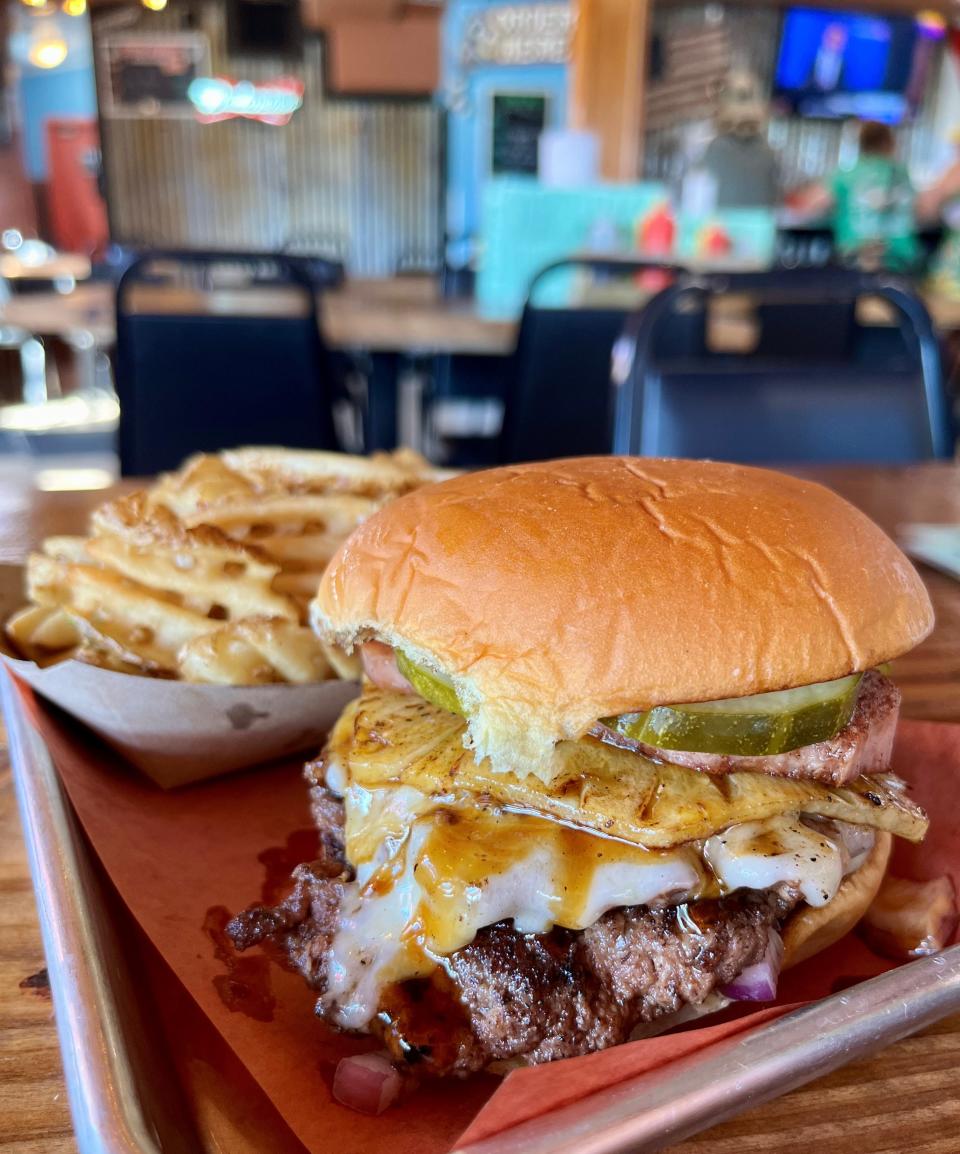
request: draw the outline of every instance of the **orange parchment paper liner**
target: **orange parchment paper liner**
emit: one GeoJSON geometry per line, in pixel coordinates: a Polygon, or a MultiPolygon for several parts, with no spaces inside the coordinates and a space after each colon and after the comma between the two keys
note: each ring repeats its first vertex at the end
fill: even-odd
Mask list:
{"type": "MultiPolygon", "coordinates": [[[[309,1150],[345,1154],[389,1150],[393,1154],[441,1154],[458,1141],[485,1138],[612,1084],[668,1063],[776,1015],[785,1007],[820,997],[892,967],[852,936],[782,978],[779,1003],[722,1022],[621,1046],[611,1051],[514,1072],[502,1081],[486,1076],[425,1087],[378,1119],[341,1108],[331,1097],[332,1074],[339,1058],[370,1046],[329,1032],[312,1014],[314,997],[301,980],[254,951],[234,958],[216,931],[227,915],[258,899],[276,897],[276,880],[312,852],[307,798],[298,763],[273,766],[166,793],[157,789],[74,723],[57,718],[21,687],[24,702],[46,741],[84,829],[123,900],[160,953],[309,1150]]],[[[928,839],[921,848],[898,843],[893,871],[923,880],[946,872],[960,889],[960,820],[956,801],[960,784],[960,726],[904,721],[899,733],[894,763],[933,818],[928,839]]]]}

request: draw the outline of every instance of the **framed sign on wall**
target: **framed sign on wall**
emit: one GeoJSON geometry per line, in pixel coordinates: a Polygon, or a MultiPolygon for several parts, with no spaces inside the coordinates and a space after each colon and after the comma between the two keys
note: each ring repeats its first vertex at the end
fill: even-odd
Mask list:
{"type": "Polygon", "coordinates": [[[191,82],[211,72],[209,39],[203,33],[187,33],[129,34],[104,37],[99,46],[98,73],[102,113],[105,117],[134,119],[162,117],[192,120],[196,110],[187,95],[191,82]]]}

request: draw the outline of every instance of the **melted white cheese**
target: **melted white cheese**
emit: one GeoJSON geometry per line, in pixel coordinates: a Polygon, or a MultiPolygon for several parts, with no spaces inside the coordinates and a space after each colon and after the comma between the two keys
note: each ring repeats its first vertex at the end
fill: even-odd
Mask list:
{"type": "Polygon", "coordinates": [[[449,798],[429,798],[407,786],[369,791],[350,784],[345,790],[347,856],[356,869],[356,881],[346,887],[339,928],[331,946],[325,1002],[338,1025],[359,1030],[376,1012],[385,985],[428,974],[450,954],[471,942],[480,928],[508,920],[522,933],[544,933],[557,924],[574,930],[589,926],[608,910],[622,906],[677,904],[713,892],[728,893],[743,888],[766,890],[782,885],[797,889],[810,905],[823,905],[835,895],[844,875],[861,860],[865,840],[857,834],[849,851],[837,825],[815,828],[794,815],[734,826],[704,842],[655,852],[531,815],[454,808],[449,798]]]}
{"type": "Polygon", "coordinates": [[[823,906],[835,896],[843,877],[845,861],[841,844],[831,839],[823,832],[803,823],[798,815],[786,815],[764,821],[738,824],[706,840],[703,849],[704,858],[727,892],[747,888],[765,891],[783,883],[796,888],[810,906],[823,906]]]}
{"type": "MultiPolygon", "coordinates": [[[[384,985],[429,973],[447,955],[468,944],[482,927],[509,920],[522,933],[545,933],[557,923],[573,929],[586,928],[610,908],[682,899],[701,888],[704,873],[697,853],[687,848],[652,854],[639,848],[571,830],[569,841],[597,844],[600,857],[582,861],[576,885],[570,886],[571,863],[555,840],[530,833],[525,854],[510,848],[511,861],[488,873],[480,853],[458,861],[443,860],[442,874],[437,868],[437,834],[444,844],[444,814],[415,819],[403,849],[378,868],[361,865],[357,881],[347,887],[338,931],[331,948],[326,999],[338,1024],[351,1030],[363,1026],[375,1012],[384,985]]],[[[515,821],[535,822],[539,819],[511,818],[515,821]]]]}

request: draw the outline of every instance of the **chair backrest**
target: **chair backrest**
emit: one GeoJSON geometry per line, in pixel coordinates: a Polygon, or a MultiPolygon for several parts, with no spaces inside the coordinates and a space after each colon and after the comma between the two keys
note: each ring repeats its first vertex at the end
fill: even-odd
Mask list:
{"type": "Polygon", "coordinates": [[[337,448],[332,415],[334,373],[318,324],[314,283],[299,260],[279,255],[186,252],[154,253],[139,257],[124,271],[117,288],[117,348],[116,381],[120,407],[119,446],[121,473],[142,475],[176,467],[187,455],[247,443],[282,444],[294,447],[337,448]]]}
{"type": "Polygon", "coordinates": [[[944,389],[936,337],[924,306],[903,282],[888,274],[868,274],[843,268],[756,274],[688,276],[658,295],[627,326],[633,354],[627,369],[614,379],[614,451],[629,454],[712,458],[756,463],[799,462],[901,462],[948,456],[952,453],[952,425],[944,389]],[[754,318],[760,329],[753,351],[732,353],[703,348],[696,353],[664,353],[670,333],[696,312],[704,313],[729,298],[758,302],[754,318]],[[863,323],[857,309],[866,300],[883,302],[887,323],[863,323]]]}
{"type": "Polygon", "coordinates": [[[671,276],[675,270],[641,261],[570,258],[545,267],[532,282],[520,322],[516,349],[507,373],[499,457],[503,463],[609,452],[611,411],[610,381],[612,352],[642,291],[633,282],[640,275],[671,276]],[[545,303],[540,291],[555,278],[563,278],[563,292],[542,294],[563,303],[545,303]],[[574,276],[601,282],[581,294],[572,291],[574,276]],[[579,294],[581,304],[566,303],[579,294]]]}

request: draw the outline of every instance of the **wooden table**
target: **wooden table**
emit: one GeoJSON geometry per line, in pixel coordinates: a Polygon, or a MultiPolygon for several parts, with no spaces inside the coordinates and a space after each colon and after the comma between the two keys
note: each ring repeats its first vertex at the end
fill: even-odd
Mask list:
{"type": "MultiPolygon", "coordinates": [[[[960,1147],[960,1015],[884,1051],[674,1147],[678,1154],[857,1154],[922,1150],[927,1154],[955,1154],[960,1147]]],[[[66,1154],[74,1149],[50,1000],[39,977],[45,963],[4,747],[0,746],[0,1069],[0,1150],[15,1154],[66,1154]]],[[[819,469],[804,472],[828,483],[893,532],[902,521],[960,521],[960,466],[938,464],[894,469],[819,469]]],[[[937,609],[935,634],[912,654],[896,663],[895,675],[904,692],[904,711],[907,716],[960,721],[960,583],[926,569],[922,571],[937,609]]],[[[0,493],[0,563],[18,560],[47,534],[81,531],[88,512],[108,494],[36,494],[10,486],[0,493]]]]}
{"type": "MultiPolygon", "coordinates": [[[[492,321],[481,318],[472,302],[442,299],[435,279],[415,276],[383,280],[352,280],[319,296],[319,319],[328,345],[346,351],[361,349],[372,355],[368,380],[369,392],[364,441],[370,450],[391,450],[398,443],[400,427],[420,427],[420,415],[400,416],[399,377],[403,355],[470,354],[506,356],[515,348],[516,326],[513,322],[492,321]]],[[[99,283],[80,285],[70,294],[40,293],[15,297],[0,306],[0,326],[41,337],[52,336],[73,343],[89,334],[95,347],[109,349],[115,342],[114,285],[99,283]]],[[[205,293],[140,285],[133,288],[130,300],[147,308],[176,306],[178,312],[197,313],[251,309],[290,315],[303,308],[302,295],[272,289],[263,293],[224,291],[205,293]]]]}
{"type": "MultiPolygon", "coordinates": [[[[442,299],[435,279],[413,276],[381,280],[353,280],[320,295],[320,319],[326,340],[335,348],[362,348],[372,352],[507,354],[513,349],[516,336],[516,323],[481,318],[472,301],[442,299]]],[[[39,336],[57,336],[65,338],[79,331],[91,333],[99,346],[109,348],[115,342],[114,285],[104,283],[82,284],[69,294],[37,293],[14,297],[0,307],[0,324],[19,328],[39,336]]],[[[218,297],[234,306],[241,295],[257,304],[254,294],[205,294],[178,292],[177,302],[190,311],[217,306],[218,297]]],[[[282,297],[272,289],[263,300],[282,301],[282,297]]],[[[151,297],[151,289],[138,289],[142,299],[151,297]]],[[[168,302],[171,298],[170,290],[164,290],[168,302]]]]}
{"type": "Polygon", "coordinates": [[[48,259],[36,263],[24,262],[16,252],[0,254],[0,278],[12,281],[80,281],[88,279],[91,274],[91,261],[86,255],[75,253],[56,253],[48,259]]]}
{"type": "MultiPolygon", "coordinates": [[[[344,286],[320,294],[320,318],[327,342],[340,349],[362,348],[375,353],[455,353],[496,356],[508,355],[516,345],[517,323],[483,318],[472,300],[448,300],[441,297],[435,279],[413,276],[380,280],[349,280],[344,286]]],[[[100,347],[109,348],[115,341],[114,287],[108,283],[80,284],[71,294],[41,293],[15,297],[0,307],[0,326],[9,325],[37,335],[67,338],[78,332],[89,332],[100,347]]],[[[960,330],[960,300],[929,293],[924,298],[937,327],[943,332],[960,330]]],[[[209,295],[183,292],[181,304],[199,310],[210,307],[209,295]]],[[[229,294],[220,294],[232,304],[237,299],[229,294]]]]}

